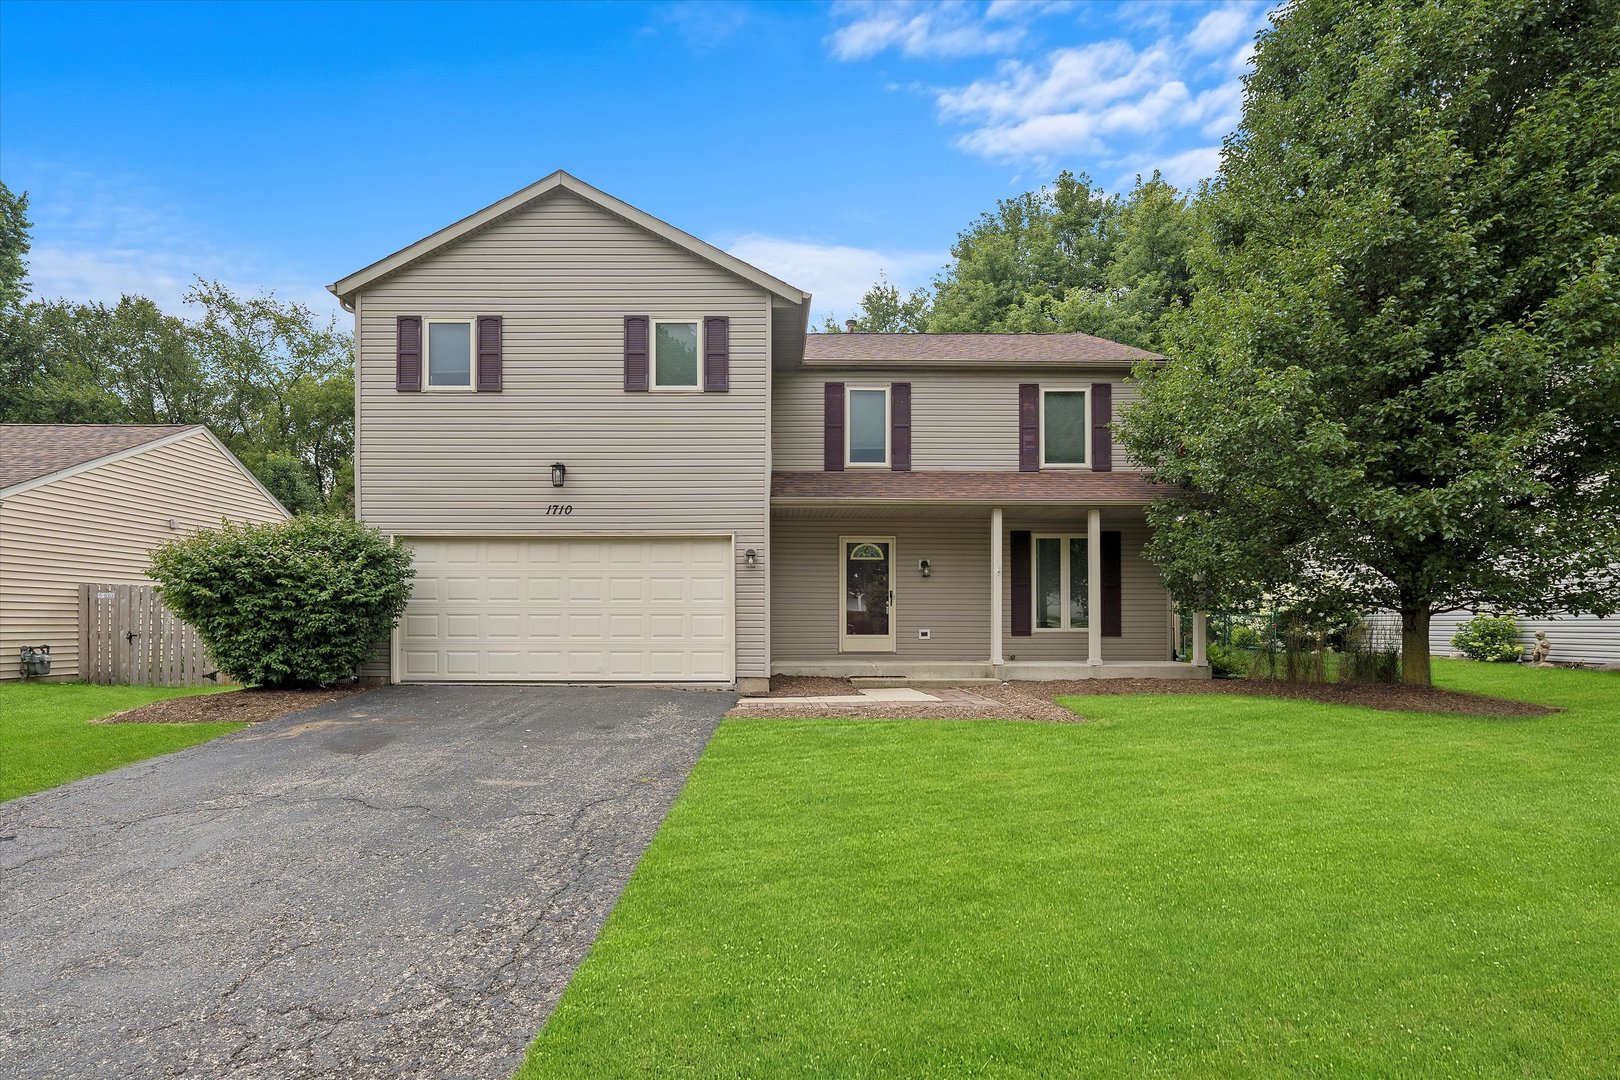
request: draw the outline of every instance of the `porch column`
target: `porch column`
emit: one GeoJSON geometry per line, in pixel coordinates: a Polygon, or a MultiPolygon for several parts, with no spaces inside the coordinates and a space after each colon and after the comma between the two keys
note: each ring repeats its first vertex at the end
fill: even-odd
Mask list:
{"type": "Polygon", "coordinates": [[[1093,508],[1087,511],[1087,546],[1088,562],[1087,601],[1088,617],[1087,622],[1088,664],[1099,666],[1102,662],[1102,639],[1101,624],[1102,602],[1101,509],[1093,508]]]}
{"type": "Polygon", "coordinates": [[[1191,649],[1191,664],[1196,667],[1207,666],[1206,623],[1206,614],[1201,611],[1196,611],[1192,614],[1191,621],[1192,642],[1191,649]]]}
{"type": "Polygon", "coordinates": [[[991,595],[990,600],[990,663],[998,669],[1003,663],[1002,621],[1003,511],[999,507],[991,509],[990,568],[991,595]]]}

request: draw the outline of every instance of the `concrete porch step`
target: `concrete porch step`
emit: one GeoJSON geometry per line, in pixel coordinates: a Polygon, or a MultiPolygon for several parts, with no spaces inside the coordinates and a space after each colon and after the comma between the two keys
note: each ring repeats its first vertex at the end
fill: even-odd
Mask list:
{"type": "Polygon", "coordinates": [[[866,689],[900,687],[911,688],[941,688],[1000,685],[1002,680],[994,678],[918,678],[902,676],[853,676],[849,681],[858,689],[866,689]]]}

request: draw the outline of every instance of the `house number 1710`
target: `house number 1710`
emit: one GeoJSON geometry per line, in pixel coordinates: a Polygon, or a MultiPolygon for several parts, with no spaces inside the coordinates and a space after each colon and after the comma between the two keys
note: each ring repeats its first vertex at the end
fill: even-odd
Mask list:
{"type": "Polygon", "coordinates": [[[546,507],[545,512],[547,516],[565,516],[570,515],[573,511],[573,506],[569,504],[551,504],[546,507]]]}

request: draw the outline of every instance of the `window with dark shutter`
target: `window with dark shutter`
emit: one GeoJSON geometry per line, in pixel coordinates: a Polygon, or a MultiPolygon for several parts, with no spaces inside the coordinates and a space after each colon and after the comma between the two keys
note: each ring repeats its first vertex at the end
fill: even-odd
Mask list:
{"type": "Polygon", "coordinates": [[[911,471],[911,383],[893,383],[890,388],[890,423],[891,429],[890,450],[891,470],[899,472],[911,471]]]}
{"type": "Polygon", "coordinates": [[[415,315],[403,315],[396,318],[396,390],[400,392],[417,392],[421,391],[422,371],[422,317],[415,315]]]}
{"type": "Polygon", "coordinates": [[[476,390],[480,392],[500,392],[503,388],[503,316],[486,315],[477,317],[477,357],[476,390]]]}
{"type": "Polygon", "coordinates": [[[1032,532],[1025,530],[1012,530],[1009,537],[1011,621],[1011,636],[1032,636],[1032,532]]]}
{"type": "Polygon", "coordinates": [[[1104,531],[1101,535],[1101,634],[1105,637],[1122,637],[1122,533],[1115,531],[1104,531]]]}
{"type": "Polygon", "coordinates": [[[1040,467],[1040,389],[1038,384],[1019,384],[1019,431],[1018,435],[1019,467],[1020,472],[1038,472],[1040,467]]]}
{"type": "Polygon", "coordinates": [[[729,392],[729,316],[709,316],[704,319],[704,392],[729,392]]]}
{"type": "Polygon", "coordinates": [[[1094,471],[1112,471],[1112,384],[1105,382],[1091,384],[1092,466],[1094,471]]]}
{"type": "Polygon", "coordinates": [[[649,317],[644,315],[624,316],[623,363],[624,389],[629,392],[645,392],[649,390],[649,317]]]}
{"type": "Polygon", "coordinates": [[[845,451],[845,392],[844,383],[824,383],[824,471],[843,471],[845,451]]]}

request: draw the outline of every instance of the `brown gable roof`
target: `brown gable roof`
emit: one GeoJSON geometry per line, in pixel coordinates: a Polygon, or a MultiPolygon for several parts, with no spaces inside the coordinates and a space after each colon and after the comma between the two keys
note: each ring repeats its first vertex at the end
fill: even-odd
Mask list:
{"type": "Polygon", "coordinates": [[[1028,473],[997,471],[942,471],[900,472],[851,470],[840,472],[773,472],[771,493],[773,501],[820,500],[895,502],[953,501],[992,504],[1014,504],[1068,502],[1134,505],[1174,495],[1177,489],[1163,484],[1152,484],[1142,473],[1069,470],[1028,473]]]}
{"type": "Polygon", "coordinates": [[[201,425],[71,424],[0,424],[0,490],[99,459],[201,425]]]}
{"type": "Polygon", "coordinates": [[[806,335],[805,360],[811,362],[847,361],[853,363],[930,363],[964,365],[984,364],[1129,365],[1144,359],[1163,359],[1158,354],[1085,334],[919,334],[819,333],[806,335]]]}

